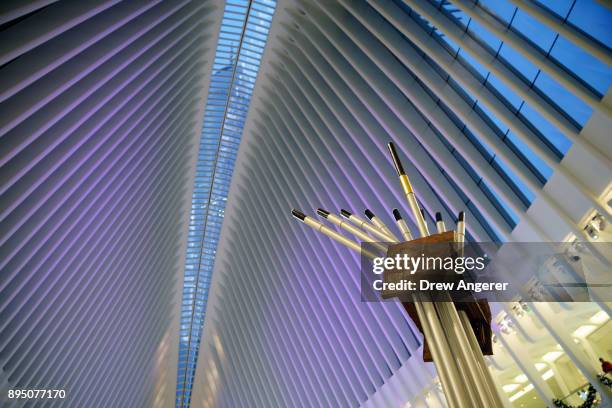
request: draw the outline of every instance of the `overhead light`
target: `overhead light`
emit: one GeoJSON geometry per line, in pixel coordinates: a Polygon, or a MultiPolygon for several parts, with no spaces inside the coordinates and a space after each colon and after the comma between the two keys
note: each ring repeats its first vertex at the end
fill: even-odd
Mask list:
{"type": "Polygon", "coordinates": [[[547,370],[542,376],[543,381],[544,380],[547,380],[553,377],[554,375],[554,373],[552,369],[547,370]]]}
{"type": "Polygon", "coordinates": [[[526,393],[522,390],[509,397],[509,402],[512,402],[521,397],[526,393]]]}
{"type": "Polygon", "coordinates": [[[609,320],[609,318],[608,314],[604,311],[600,311],[595,314],[589,319],[590,322],[598,325],[602,324],[609,320]]]}
{"type": "Polygon", "coordinates": [[[543,363],[535,363],[535,369],[536,367],[537,371],[540,371],[546,368],[547,366],[547,364],[543,363]]]}
{"type": "Polygon", "coordinates": [[[575,337],[581,338],[585,338],[598,328],[597,327],[593,325],[584,325],[579,327],[571,334],[575,337]]]}
{"type": "Polygon", "coordinates": [[[523,396],[526,392],[523,390],[520,391],[509,397],[509,402],[512,402],[523,396]]]}
{"type": "Polygon", "coordinates": [[[523,383],[528,381],[528,377],[524,374],[520,374],[514,378],[514,381],[516,381],[520,383],[523,383]]]}
{"type": "Polygon", "coordinates": [[[598,213],[596,213],[596,215],[592,218],[591,223],[598,231],[603,231],[605,230],[607,226],[607,222],[605,218],[602,214],[598,213]]]}
{"type": "Polygon", "coordinates": [[[554,362],[557,359],[564,353],[560,351],[551,351],[542,356],[542,360],[543,360],[550,363],[554,362]]]}
{"type": "Polygon", "coordinates": [[[520,385],[515,383],[511,383],[502,386],[503,391],[508,393],[513,391],[520,387],[520,385]]]}
{"type": "Polygon", "coordinates": [[[589,223],[584,229],[589,237],[593,240],[598,240],[599,238],[599,231],[591,224],[593,223],[589,223]]]}
{"type": "Polygon", "coordinates": [[[530,391],[534,388],[532,384],[529,384],[521,390],[516,393],[510,397],[509,396],[509,401],[512,402],[516,400],[524,395],[530,391]]]}

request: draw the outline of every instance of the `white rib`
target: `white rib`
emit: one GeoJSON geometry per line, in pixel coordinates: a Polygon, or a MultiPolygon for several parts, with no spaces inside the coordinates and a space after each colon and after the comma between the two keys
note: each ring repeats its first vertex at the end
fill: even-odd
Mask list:
{"type": "Polygon", "coordinates": [[[0,241],[0,379],[3,403],[16,407],[21,402],[5,400],[7,389],[66,389],[67,400],[32,399],[31,406],[109,407],[114,406],[169,406],[175,399],[179,299],[195,156],[200,130],[212,44],[218,13],[210,2],[174,0],[165,2],[131,1],[4,2],[0,8],[0,21],[7,24],[0,35],[0,99],[0,241]]]}

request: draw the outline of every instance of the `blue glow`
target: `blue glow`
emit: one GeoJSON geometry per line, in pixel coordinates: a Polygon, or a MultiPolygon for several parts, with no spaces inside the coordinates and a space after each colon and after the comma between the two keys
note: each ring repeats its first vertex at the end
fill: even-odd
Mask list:
{"type": "Polygon", "coordinates": [[[255,82],[276,4],[274,0],[227,0],[224,11],[215,57],[205,112],[194,185],[186,256],[180,332],[176,398],[176,407],[189,407],[193,382],[204,320],[209,287],[233,169],[255,82]]]}

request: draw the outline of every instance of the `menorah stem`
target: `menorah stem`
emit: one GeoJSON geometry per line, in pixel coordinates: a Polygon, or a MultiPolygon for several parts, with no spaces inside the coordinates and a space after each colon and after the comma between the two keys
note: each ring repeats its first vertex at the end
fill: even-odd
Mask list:
{"type": "Polygon", "coordinates": [[[487,398],[491,405],[490,406],[502,407],[503,405],[496,386],[486,363],[475,335],[473,331],[468,317],[465,311],[459,311],[459,316],[470,345],[474,357],[478,366],[478,377],[481,383],[485,385],[487,398]]]}
{"type": "Polygon", "coordinates": [[[481,384],[478,374],[478,367],[464,329],[459,318],[457,311],[449,296],[449,302],[436,302],[435,306],[443,326],[446,330],[445,334],[449,341],[450,346],[462,376],[464,385],[472,406],[477,407],[487,408],[492,406],[486,397],[486,388],[483,382],[481,384]]]}
{"type": "Polygon", "coordinates": [[[446,338],[432,302],[423,299],[421,295],[417,294],[413,298],[416,311],[422,326],[424,337],[428,344],[436,370],[440,378],[441,385],[448,404],[450,408],[463,408],[462,401],[467,401],[467,396],[461,384],[461,378],[452,355],[451,350],[446,338]]]}

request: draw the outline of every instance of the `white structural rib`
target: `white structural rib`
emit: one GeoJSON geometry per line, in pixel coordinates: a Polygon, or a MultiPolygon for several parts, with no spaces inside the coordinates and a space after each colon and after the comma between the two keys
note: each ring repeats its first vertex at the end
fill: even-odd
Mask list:
{"type": "Polygon", "coordinates": [[[31,399],[27,406],[114,407],[168,406],[174,403],[178,342],[179,303],[194,161],[200,133],[211,47],[219,8],[210,2],[173,0],[169,1],[61,1],[4,2],[0,8],[0,101],[0,391],[3,406],[22,406],[22,401],[5,399],[9,389],[65,389],[65,400],[31,399]]]}

